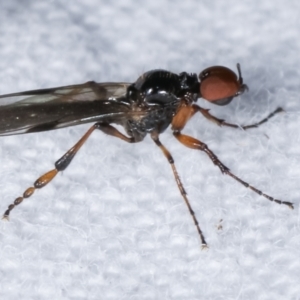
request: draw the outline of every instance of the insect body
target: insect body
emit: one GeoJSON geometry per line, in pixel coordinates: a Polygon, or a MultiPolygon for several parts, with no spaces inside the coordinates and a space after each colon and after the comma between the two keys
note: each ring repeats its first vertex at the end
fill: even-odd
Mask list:
{"type": "MultiPolygon", "coordinates": [[[[235,97],[243,93],[248,88],[243,82],[239,63],[237,64],[238,76],[230,69],[220,66],[210,67],[201,72],[198,78],[196,74],[181,73],[176,74],[163,70],[153,70],[145,73],[133,83],[102,83],[88,82],[84,84],[47,89],[36,90],[0,96],[0,135],[8,135],[43,131],[90,122],[94,122],[93,126],[88,130],[82,138],[55,163],[55,168],[46,173],[36,180],[33,186],[29,188],[8,207],[3,217],[7,220],[12,209],[34,193],[35,189],[42,188],[54,178],[57,173],[66,169],[78,151],[94,130],[98,129],[109,135],[116,137],[130,143],[141,142],[148,133],[155,143],[162,151],[171,166],[178,187],[192,217],[204,248],[207,245],[195,215],[192,209],[170,153],[164,145],[160,142],[159,135],[171,125],[174,137],[184,145],[192,149],[200,150],[206,153],[212,161],[221,171],[268,200],[294,208],[292,203],[279,200],[265,194],[233,174],[203,142],[194,138],[181,133],[185,125],[193,115],[199,112],[206,118],[220,125],[236,128],[240,127],[234,124],[228,123],[211,115],[208,110],[194,104],[201,97],[217,105],[226,105],[235,97]],[[114,127],[112,123],[124,126],[126,134],[122,133],[114,127]]],[[[283,109],[279,108],[259,123],[241,127],[247,129],[257,127],[283,109]]]]}

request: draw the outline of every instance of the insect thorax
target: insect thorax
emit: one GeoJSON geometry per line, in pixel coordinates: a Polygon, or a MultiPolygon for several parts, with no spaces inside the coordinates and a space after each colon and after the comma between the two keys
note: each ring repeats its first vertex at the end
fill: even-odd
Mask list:
{"type": "Polygon", "coordinates": [[[194,93],[195,87],[198,87],[198,79],[194,74],[190,75],[186,73],[182,73],[178,75],[164,70],[152,70],[139,77],[137,81],[128,87],[127,94],[126,96],[131,108],[132,117],[128,119],[125,127],[129,135],[134,136],[136,140],[142,140],[146,134],[155,130],[159,133],[163,132],[170,124],[177,110],[181,100],[187,92],[194,93]]]}

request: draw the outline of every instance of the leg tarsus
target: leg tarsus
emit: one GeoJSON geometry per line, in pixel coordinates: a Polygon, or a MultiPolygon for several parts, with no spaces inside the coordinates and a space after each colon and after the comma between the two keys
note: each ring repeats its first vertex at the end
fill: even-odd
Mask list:
{"type": "Polygon", "coordinates": [[[199,225],[198,221],[194,212],[190,204],[185,190],[181,181],[174,163],[174,160],[171,154],[160,141],[159,138],[158,134],[155,132],[151,132],[151,136],[156,145],[161,149],[164,155],[167,159],[172,168],[173,173],[178,187],[183,198],[188,208],[190,214],[194,222],[194,224],[200,237],[202,245],[202,249],[206,248],[208,247],[205,238],[199,225]]]}
{"type": "Polygon", "coordinates": [[[263,124],[264,123],[265,123],[274,116],[279,113],[284,112],[284,110],[280,107],[278,107],[278,108],[267,116],[267,117],[260,121],[254,124],[245,126],[241,126],[242,129],[246,130],[252,128],[256,128],[263,124]]]}
{"type": "Polygon", "coordinates": [[[225,126],[233,128],[239,128],[245,130],[253,128],[256,128],[265,123],[274,116],[279,113],[285,111],[280,107],[279,107],[274,111],[267,116],[267,117],[260,121],[254,124],[248,125],[243,125],[245,126],[229,123],[222,119],[220,119],[210,114],[209,109],[204,109],[197,105],[194,105],[201,114],[207,119],[211,121],[219,126],[225,126]]]}
{"type": "Polygon", "coordinates": [[[34,183],[34,187],[30,187],[26,189],[22,196],[15,199],[13,203],[9,205],[3,216],[3,219],[7,220],[9,219],[9,215],[11,211],[15,206],[20,204],[23,200],[30,197],[34,193],[35,189],[39,189],[43,187],[49,183],[56,176],[58,172],[65,170],[69,165],[81,147],[86,141],[95,129],[98,129],[109,135],[119,138],[127,142],[131,143],[136,142],[134,138],[126,136],[120,132],[115,128],[109,124],[100,122],[94,124],[75,145],[71,148],[59,159],[55,163],[55,169],[47,172],[38,178],[34,183]]]}

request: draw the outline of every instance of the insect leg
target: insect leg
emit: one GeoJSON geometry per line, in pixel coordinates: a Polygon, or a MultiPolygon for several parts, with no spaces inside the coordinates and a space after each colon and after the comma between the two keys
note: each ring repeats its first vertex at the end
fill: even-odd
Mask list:
{"type": "Polygon", "coordinates": [[[256,193],[262,196],[271,201],[275,202],[279,204],[284,204],[288,206],[292,209],[293,209],[293,204],[290,202],[282,201],[274,198],[264,193],[256,188],[252,186],[235,175],[231,172],[230,172],[229,168],[224,165],[218,158],[208,147],[206,144],[192,137],[185,135],[182,134],[178,131],[174,131],[173,133],[177,140],[183,144],[187,147],[205,152],[216,166],[220,169],[223,174],[226,174],[233,178],[247,188],[249,188],[256,193]]]}
{"type": "Polygon", "coordinates": [[[35,181],[33,187],[27,188],[21,197],[16,198],[14,202],[8,206],[8,208],[3,215],[3,219],[9,219],[9,215],[11,211],[15,206],[20,204],[24,199],[29,198],[33,194],[35,190],[43,187],[49,183],[56,176],[58,172],[65,170],[71,162],[81,147],[86,141],[94,130],[98,129],[109,135],[117,137],[125,141],[130,143],[135,142],[134,138],[125,136],[114,127],[106,123],[97,123],[92,126],[76,144],[63,155],[60,159],[55,162],[55,169],[51,170],[44,174],[35,181]]]}
{"type": "Polygon", "coordinates": [[[187,194],[185,190],[181,181],[174,163],[174,160],[171,154],[160,141],[159,138],[158,134],[155,132],[151,132],[151,137],[157,146],[160,148],[167,159],[172,168],[173,173],[178,187],[183,198],[193,219],[194,223],[196,227],[201,240],[202,246],[202,248],[207,248],[207,244],[205,240],[204,236],[200,228],[198,221],[192,208],[187,197],[187,194]]]}
{"type": "Polygon", "coordinates": [[[240,126],[235,124],[229,123],[212,115],[209,113],[209,109],[204,109],[196,105],[192,105],[198,108],[196,108],[193,109],[196,109],[206,118],[211,121],[215,123],[219,126],[225,126],[233,128],[240,128],[246,130],[252,128],[256,128],[265,123],[271,118],[277,114],[284,111],[283,109],[279,107],[274,111],[267,116],[267,117],[260,121],[256,123],[249,125],[244,126],[240,126]]]}
{"type": "Polygon", "coordinates": [[[201,110],[203,110],[200,106],[196,105],[186,105],[184,100],[183,100],[178,110],[172,120],[172,130],[176,131],[180,131],[184,128],[186,124],[189,120],[191,118],[195,115],[194,114],[201,110]]]}

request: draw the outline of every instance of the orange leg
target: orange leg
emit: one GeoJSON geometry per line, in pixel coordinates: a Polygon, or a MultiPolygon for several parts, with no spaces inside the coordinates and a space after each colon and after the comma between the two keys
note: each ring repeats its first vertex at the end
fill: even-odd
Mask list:
{"type": "Polygon", "coordinates": [[[180,133],[175,131],[173,134],[177,139],[177,140],[187,147],[205,152],[216,166],[220,169],[223,174],[226,174],[233,178],[240,183],[246,187],[249,188],[256,193],[262,196],[271,201],[275,202],[279,204],[284,204],[288,206],[292,209],[293,209],[293,204],[290,202],[282,201],[274,198],[264,193],[258,189],[252,186],[235,175],[231,172],[230,172],[229,168],[224,165],[218,158],[207,146],[207,145],[198,140],[194,138],[180,133]]]}
{"type": "Polygon", "coordinates": [[[233,128],[240,128],[246,130],[252,128],[256,128],[265,123],[271,118],[277,114],[284,111],[283,109],[279,107],[265,118],[262,120],[254,124],[249,125],[241,126],[235,124],[229,123],[222,119],[220,119],[210,114],[209,109],[205,109],[195,104],[191,105],[192,106],[185,105],[185,102],[183,101],[181,106],[178,111],[174,117],[172,121],[172,129],[174,130],[181,131],[184,127],[188,121],[196,112],[200,112],[205,118],[218,125],[219,126],[225,126],[233,128]]]}
{"type": "Polygon", "coordinates": [[[21,197],[16,198],[14,202],[8,206],[8,208],[3,215],[3,219],[9,219],[9,215],[11,211],[15,206],[20,204],[23,200],[30,197],[34,193],[35,189],[39,189],[47,185],[56,176],[58,172],[65,170],[71,162],[81,147],[86,141],[95,129],[98,129],[109,135],[119,138],[127,142],[131,143],[135,142],[134,138],[125,136],[114,127],[106,123],[97,123],[92,126],[76,144],[63,155],[60,159],[55,162],[55,169],[51,170],[44,174],[35,181],[33,187],[27,188],[21,197]]]}
{"type": "MultiPolygon", "coordinates": [[[[274,198],[264,193],[258,189],[250,185],[232,173],[218,158],[208,147],[208,146],[199,140],[189,136],[181,134],[180,130],[182,130],[189,119],[194,115],[196,111],[200,111],[202,114],[207,113],[208,118],[213,118],[219,120],[210,115],[207,111],[196,105],[191,106],[184,106],[177,111],[176,118],[176,122],[172,123],[173,134],[179,142],[192,149],[200,150],[205,152],[216,166],[218,166],[222,173],[228,175],[236,180],[246,187],[251,189],[256,193],[262,196],[271,201],[275,202],[279,204],[284,204],[288,206],[293,210],[293,204],[290,202],[282,201],[274,198]],[[190,112],[187,112],[189,108],[190,112]]],[[[265,119],[258,123],[257,124],[259,125],[267,121],[271,117],[278,112],[283,111],[279,107],[275,112],[270,115],[265,119]]],[[[256,125],[250,125],[241,128],[246,129],[256,125]]],[[[220,124],[223,125],[223,123],[220,124]]]]}

